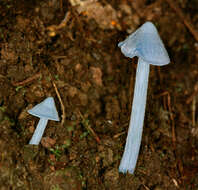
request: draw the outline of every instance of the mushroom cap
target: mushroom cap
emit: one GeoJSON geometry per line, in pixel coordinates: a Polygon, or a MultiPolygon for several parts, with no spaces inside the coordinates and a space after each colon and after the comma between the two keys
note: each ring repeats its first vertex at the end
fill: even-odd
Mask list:
{"type": "Polygon", "coordinates": [[[155,65],[161,66],[164,65],[169,64],[170,60],[168,54],[160,37],[155,26],[150,22],[147,22],[144,24],[138,29],[133,33],[127,37],[124,41],[119,43],[118,45],[121,49],[122,53],[127,57],[133,58],[135,56],[141,57],[145,62],[149,62],[150,64],[155,65]]]}
{"type": "Polygon", "coordinates": [[[41,118],[49,119],[50,120],[59,121],[59,118],[58,113],[56,109],[55,103],[53,97],[49,97],[47,98],[43,101],[32,108],[33,109],[28,110],[28,113],[34,116],[41,118]]]}

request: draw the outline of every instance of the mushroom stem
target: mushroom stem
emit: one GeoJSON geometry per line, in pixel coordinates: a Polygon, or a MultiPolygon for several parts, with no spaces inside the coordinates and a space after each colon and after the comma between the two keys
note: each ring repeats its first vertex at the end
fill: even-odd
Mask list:
{"type": "Polygon", "coordinates": [[[149,73],[150,64],[149,63],[144,61],[143,59],[139,58],[138,60],[138,64],[136,74],[136,78],[134,95],[132,109],[130,121],[126,143],[124,153],[119,167],[119,171],[123,173],[126,173],[127,171],[132,174],[134,173],[135,168],[139,152],[141,141],[143,127],[145,111],[147,92],[149,73]]]}
{"type": "Polygon", "coordinates": [[[37,125],[36,130],[35,130],[33,135],[29,143],[30,144],[34,145],[38,145],[40,142],[43,135],[45,129],[48,122],[48,119],[44,118],[40,118],[40,119],[37,125]]]}

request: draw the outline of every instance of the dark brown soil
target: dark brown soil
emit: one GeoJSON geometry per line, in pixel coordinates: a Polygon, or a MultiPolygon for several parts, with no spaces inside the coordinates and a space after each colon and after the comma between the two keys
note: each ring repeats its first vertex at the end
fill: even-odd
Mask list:
{"type": "MultiPolygon", "coordinates": [[[[160,0],[118,1],[114,0],[110,1],[103,0],[99,2],[87,0],[42,0],[38,1],[12,0],[0,0],[0,190],[7,190],[44,190],[79,190],[83,189],[96,190],[108,189],[121,190],[181,190],[185,189],[194,190],[198,189],[198,126],[197,122],[198,62],[198,44],[180,18],[169,6],[165,1],[160,0]],[[161,67],[151,66],[149,85],[143,135],[140,153],[135,173],[134,175],[118,173],[118,168],[124,148],[130,116],[137,59],[132,60],[123,56],[116,44],[122,40],[141,25],[148,20],[153,22],[157,27],[171,58],[171,63],[167,66],[161,67]],[[65,121],[60,122],[49,121],[41,142],[39,146],[28,145],[39,119],[28,114],[26,111],[49,96],[54,96],[59,116],[63,115],[63,106],[65,110],[65,121]],[[58,97],[56,90],[60,93],[61,101],[58,97]],[[174,128],[176,137],[174,140],[174,128]]],[[[186,18],[191,21],[195,28],[198,28],[198,1],[172,1],[178,5],[185,14],[186,18]]]]}

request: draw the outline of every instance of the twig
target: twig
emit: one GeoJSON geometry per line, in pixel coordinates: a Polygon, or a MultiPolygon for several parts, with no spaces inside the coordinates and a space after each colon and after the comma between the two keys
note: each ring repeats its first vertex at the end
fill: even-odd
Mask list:
{"type": "Polygon", "coordinates": [[[171,100],[170,93],[167,91],[166,91],[162,93],[157,96],[157,98],[163,96],[167,96],[167,105],[170,116],[171,123],[172,135],[172,136],[173,152],[175,156],[176,162],[177,160],[176,166],[178,169],[179,175],[182,176],[183,170],[183,165],[181,160],[178,156],[176,146],[176,141],[175,126],[174,116],[173,115],[171,105],[171,100]]]}
{"type": "Polygon", "coordinates": [[[48,73],[51,80],[52,84],[54,88],[59,101],[61,106],[62,113],[61,118],[62,118],[61,121],[61,126],[63,126],[65,121],[66,116],[65,112],[65,108],[59,92],[57,87],[52,76],[52,75],[47,66],[45,66],[46,69],[48,73]]]}
{"type": "Polygon", "coordinates": [[[178,189],[179,187],[178,183],[176,179],[172,178],[172,180],[174,184],[178,189]]]}
{"type": "Polygon", "coordinates": [[[63,103],[59,92],[55,83],[55,82],[52,81],[52,83],[54,87],[56,94],[59,100],[61,106],[62,112],[61,118],[62,118],[61,122],[61,126],[65,125],[64,124],[65,119],[66,117],[64,104],[63,103]]]}
{"type": "Polygon", "coordinates": [[[193,100],[195,96],[196,97],[198,93],[198,90],[195,90],[191,96],[186,100],[186,104],[190,104],[193,100]]]}
{"type": "Polygon", "coordinates": [[[68,22],[71,15],[71,13],[70,12],[66,12],[65,16],[63,20],[61,22],[57,27],[57,29],[60,29],[66,26],[67,22],[68,22]]]}
{"type": "Polygon", "coordinates": [[[198,91],[198,82],[197,82],[194,87],[194,91],[190,97],[186,100],[186,104],[190,104],[191,102],[192,100],[193,102],[193,99],[196,95],[197,97],[198,91]]]}
{"type": "Polygon", "coordinates": [[[150,190],[146,185],[142,184],[146,190],[150,190]]]}
{"type": "Polygon", "coordinates": [[[195,127],[196,123],[195,115],[196,113],[196,96],[193,97],[192,106],[192,126],[195,127]]]}
{"type": "Polygon", "coordinates": [[[59,56],[54,55],[56,56],[52,56],[52,58],[57,59],[64,59],[68,56],[59,55],[59,56]]]}
{"type": "Polygon", "coordinates": [[[166,0],[169,5],[178,15],[185,25],[189,30],[197,42],[198,40],[198,33],[190,21],[186,19],[186,17],[183,13],[181,9],[175,4],[175,0],[174,2],[171,0],[166,0]]]}
{"type": "Polygon", "coordinates": [[[168,91],[165,91],[155,96],[156,99],[162,97],[162,96],[166,96],[168,93],[168,91]]]}
{"type": "MultiPolygon", "coordinates": [[[[89,124],[86,124],[85,127],[86,127],[88,131],[90,131],[93,136],[97,142],[98,143],[100,143],[100,139],[94,131],[89,124]]],[[[83,122],[85,121],[85,118],[84,117],[80,111],[79,109],[78,111],[80,116],[83,122]]]]}
{"type": "MultiPolygon", "coordinates": [[[[162,84],[162,75],[161,77],[160,67],[157,67],[157,71],[159,79],[159,83],[161,87],[162,84]]],[[[163,95],[163,106],[165,110],[167,110],[166,99],[165,95],[164,97],[163,95]]]]}
{"type": "Polygon", "coordinates": [[[114,140],[115,139],[126,133],[126,131],[119,133],[113,136],[114,140]]]}
{"type": "Polygon", "coordinates": [[[172,138],[174,149],[176,149],[176,141],[175,128],[175,124],[173,115],[171,105],[171,100],[169,92],[167,92],[167,100],[168,108],[170,115],[170,117],[172,125],[172,138]]]}
{"type": "Polygon", "coordinates": [[[19,82],[13,82],[12,85],[15,86],[23,86],[27,84],[28,83],[32,82],[32,81],[37,79],[41,77],[41,73],[40,72],[28,78],[23,81],[19,82]]]}
{"type": "Polygon", "coordinates": [[[71,13],[69,12],[68,11],[65,15],[64,19],[63,19],[59,25],[52,25],[47,27],[47,28],[49,31],[49,35],[51,36],[55,36],[56,34],[56,30],[58,30],[65,27],[70,18],[71,13]]]}
{"type": "Polygon", "coordinates": [[[63,0],[60,0],[60,9],[62,13],[63,11],[63,0]]]}
{"type": "Polygon", "coordinates": [[[176,143],[175,145],[176,141],[175,128],[175,124],[173,115],[171,105],[171,100],[170,95],[168,91],[166,91],[156,96],[155,98],[158,98],[162,96],[167,96],[167,103],[168,109],[170,116],[171,123],[172,133],[172,141],[174,149],[176,148],[176,143]]]}

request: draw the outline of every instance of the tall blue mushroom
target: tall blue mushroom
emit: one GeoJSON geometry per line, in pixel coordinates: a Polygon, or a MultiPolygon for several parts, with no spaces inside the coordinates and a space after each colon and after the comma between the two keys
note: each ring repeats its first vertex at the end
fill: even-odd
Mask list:
{"type": "Polygon", "coordinates": [[[39,122],[29,143],[30,144],[37,145],[39,144],[42,137],[48,121],[49,120],[59,121],[59,119],[58,112],[57,112],[53,97],[49,97],[44,100],[44,101],[32,108],[33,109],[28,110],[28,113],[32,115],[40,118],[39,122]]]}
{"type": "Polygon", "coordinates": [[[156,28],[151,22],[147,22],[138,29],[122,42],[117,45],[121,48],[121,52],[127,57],[133,58],[134,56],[138,56],[138,62],[136,74],[135,87],[131,115],[127,138],[124,153],[119,167],[119,171],[123,173],[129,172],[129,173],[133,174],[135,169],[140,147],[143,127],[145,111],[146,103],[147,92],[150,64],[153,65],[161,66],[169,64],[170,60],[167,52],[165,48],[161,39],[160,38],[156,28]]]}

